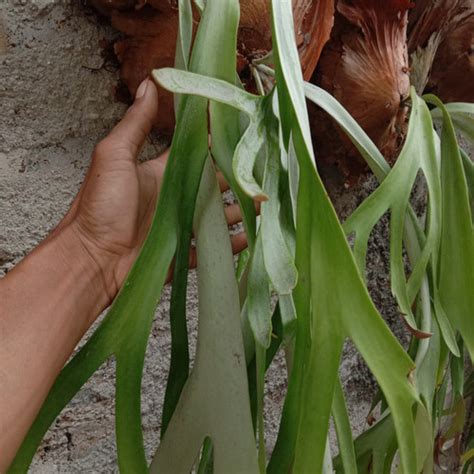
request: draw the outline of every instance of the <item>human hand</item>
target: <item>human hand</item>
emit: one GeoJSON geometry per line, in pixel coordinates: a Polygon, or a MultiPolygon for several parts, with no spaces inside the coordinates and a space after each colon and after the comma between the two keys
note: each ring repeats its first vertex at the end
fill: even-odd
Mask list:
{"type": "MultiPolygon", "coordinates": [[[[0,298],[2,305],[0,320],[0,373],[3,377],[0,386],[0,472],[6,471],[56,378],[81,338],[103,309],[112,302],[137,256],[150,227],[167,161],[167,153],[156,159],[142,163],[136,160],[158,110],[158,96],[153,81],[145,81],[138,90],[135,102],[118,125],[95,149],[91,165],[83,184],[70,210],[55,230],[4,278],[0,280],[0,298]]],[[[238,204],[226,207],[228,224],[235,224],[241,220],[238,204]]],[[[234,253],[246,247],[245,233],[232,237],[234,253]]],[[[196,264],[195,250],[191,255],[190,267],[196,264]]]]}
{"type": "MultiPolygon", "coordinates": [[[[105,139],[96,146],[93,154],[91,166],[83,184],[68,214],[58,227],[57,231],[66,226],[75,230],[69,234],[78,239],[102,275],[109,302],[115,297],[138,254],[148,232],[153,216],[168,157],[167,151],[156,159],[140,163],[137,159],[146,138],[152,127],[154,119],[158,111],[158,93],[152,80],[145,80],[138,89],[135,101],[122,120],[105,139]]],[[[235,204],[226,207],[226,214],[229,225],[237,224],[241,219],[240,208],[235,204]]],[[[246,248],[247,243],[245,233],[232,236],[232,246],[235,254],[246,248]]],[[[226,190],[226,185],[222,176],[218,174],[221,190],[226,190]]],[[[192,249],[190,266],[196,266],[195,253],[192,249]]]]}

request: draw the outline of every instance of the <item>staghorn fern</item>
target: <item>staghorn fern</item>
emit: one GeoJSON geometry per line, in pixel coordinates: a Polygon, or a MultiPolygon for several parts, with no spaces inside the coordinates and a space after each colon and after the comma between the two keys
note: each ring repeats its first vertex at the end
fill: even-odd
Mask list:
{"type": "Polygon", "coordinates": [[[303,81],[294,35],[290,1],[274,0],[272,6],[275,86],[265,95],[251,95],[236,84],[235,63],[239,9],[237,0],[207,0],[190,55],[192,21],[189,1],[181,0],[176,66],[184,70],[162,69],[154,72],[155,81],[176,94],[177,124],[154,222],[139,257],[102,325],[60,374],[9,471],[25,472],[48,426],[92,374],[112,354],[117,359],[116,424],[119,468],[124,472],[188,473],[197,465],[200,472],[234,473],[272,472],[389,472],[397,450],[404,473],[431,472],[435,451],[434,436],[445,406],[445,391],[449,377],[458,396],[462,398],[462,351],[465,344],[472,359],[474,350],[473,290],[472,164],[459,150],[452,122],[469,135],[472,130],[472,106],[442,104],[436,97],[425,98],[437,107],[431,114],[425,102],[412,91],[408,137],[392,170],[378,149],[341,105],[327,93],[303,81]],[[356,146],[381,184],[342,226],[321,182],[314,160],[305,96],[331,115],[356,146]],[[172,358],[163,417],[162,439],[150,468],[144,454],[140,409],[140,386],[145,350],[152,320],[170,262],[176,253],[171,310],[172,358]],[[367,238],[373,226],[387,209],[391,209],[391,287],[415,337],[407,355],[381,318],[369,296],[364,279],[367,238]],[[353,440],[338,371],[344,339],[351,338],[379,383],[382,415],[374,426],[353,440]],[[282,341],[294,357],[277,443],[268,463],[265,457],[263,415],[265,370],[282,341]],[[241,206],[249,242],[249,261],[237,280],[211,156],[223,172],[241,206]],[[193,229],[198,243],[199,331],[195,365],[189,374],[185,308],[188,250],[193,229]],[[428,223],[419,222],[408,204],[411,187],[420,168],[426,176],[429,193],[428,223]],[[326,443],[331,415],[337,428],[340,456],[331,461],[326,443]],[[414,271],[406,278],[400,253],[405,245],[414,271]],[[436,135],[430,115],[443,120],[441,138],[436,135]],[[261,218],[256,218],[253,199],[262,201],[261,218]],[[355,246],[351,250],[345,235],[355,231],[355,246]],[[271,294],[278,296],[278,305],[272,313],[271,294]],[[241,329],[248,323],[250,332],[241,329]]]}

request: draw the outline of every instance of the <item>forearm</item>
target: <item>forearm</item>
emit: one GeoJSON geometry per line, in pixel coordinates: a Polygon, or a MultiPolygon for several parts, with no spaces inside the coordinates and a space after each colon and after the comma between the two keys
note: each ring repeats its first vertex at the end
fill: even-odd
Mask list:
{"type": "Polygon", "coordinates": [[[109,302],[112,296],[107,293],[106,275],[103,268],[98,266],[74,231],[73,226],[66,226],[38,247],[5,277],[0,283],[0,299],[1,303],[0,328],[0,473],[6,469],[33,421],[55,379],[74,349],[78,341],[109,302]]]}

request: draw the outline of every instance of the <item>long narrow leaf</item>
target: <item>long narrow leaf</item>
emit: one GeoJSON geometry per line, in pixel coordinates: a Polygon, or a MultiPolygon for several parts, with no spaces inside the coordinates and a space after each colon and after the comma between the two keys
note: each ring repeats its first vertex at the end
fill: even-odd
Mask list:
{"type": "Polygon", "coordinates": [[[443,196],[443,224],[441,244],[439,259],[439,292],[442,305],[454,327],[459,330],[466,344],[472,360],[474,360],[474,240],[472,228],[472,217],[470,208],[468,187],[462,161],[453,126],[449,113],[440,101],[433,95],[425,98],[437,106],[443,114],[443,126],[441,138],[441,169],[443,196]]]}
{"type": "Polygon", "coordinates": [[[272,5],[277,68],[276,75],[283,128],[292,132],[301,172],[298,205],[297,234],[302,231],[305,238],[297,240],[297,264],[301,280],[309,273],[311,293],[311,308],[299,299],[308,297],[308,292],[295,291],[298,314],[298,324],[311,331],[310,348],[306,346],[308,340],[304,337],[297,341],[301,333],[298,328],[294,366],[276,448],[269,466],[270,472],[287,471],[292,464],[295,472],[321,472],[324,455],[328,415],[332,402],[333,391],[328,392],[325,387],[334,387],[338,369],[325,368],[331,361],[327,354],[334,356],[342,345],[341,335],[346,334],[352,338],[381,385],[393,412],[401,454],[401,461],[406,472],[416,472],[416,460],[413,421],[410,407],[417,397],[407,378],[413,365],[377,313],[363,283],[339,222],[315,169],[304,97],[303,85],[294,38],[290,1],[273,1],[272,5]],[[282,114],[281,111],[290,102],[296,121],[290,120],[292,113],[282,114]],[[303,198],[312,195],[311,207],[305,206],[303,198]],[[298,250],[298,244],[310,242],[311,246],[298,250]],[[295,418],[300,420],[297,430],[292,425],[295,418]],[[304,228],[305,224],[311,229],[310,237],[304,228]],[[386,367],[391,367],[391,373],[387,375],[386,367]],[[297,367],[307,365],[304,371],[297,367]]]}
{"type": "Polygon", "coordinates": [[[337,435],[339,447],[339,455],[341,458],[345,474],[356,474],[358,473],[354,447],[352,439],[352,433],[349,418],[347,412],[344,395],[341,384],[337,380],[332,408],[332,414],[337,435]]]}
{"type": "MultiPolygon", "coordinates": [[[[214,471],[220,473],[239,472],[252,474],[258,472],[258,466],[250,410],[245,360],[240,325],[240,304],[229,237],[214,169],[209,160],[204,172],[195,215],[195,232],[197,243],[199,306],[199,330],[195,364],[150,469],[150,473],[173,473],[190,472],[206,435],[212,440],[214,471]]],[[[209,0],[206,8],[216,4],[209,0]]]]}

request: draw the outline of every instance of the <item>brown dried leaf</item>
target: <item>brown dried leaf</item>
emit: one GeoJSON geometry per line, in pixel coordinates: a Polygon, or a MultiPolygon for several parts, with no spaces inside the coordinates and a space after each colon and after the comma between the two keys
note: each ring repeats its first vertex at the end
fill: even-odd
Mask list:
{"type": "Polygon", "coordinates": [[[473,5],[471,0],[418,0],[409,15],[408,40],[408,49],[410,54],[419,48],[425,48],[433,34],[438,34],[442,41],[453,27],[453,22],[457,22],[464,16],[469,4],[473,5]]]}
{"type": "Polygon", "coordinates": [[[408,45],[417,92],[421,93],[426,89],[438,95],[444,102],[457,101],[474,102],[474,89],[472,85],[474,78],[474,2],[470,0],[419,0],[410,15],[409,40],[408,45]]]}
{"type": "MultiPolygon", "coordinates": [[[[147,6],[139,11],[125,12],[114,11],[112,15],[112,25],[126,35],[125,39],[116,42],[114,48],[121,65],[120,75],[133,97],[139,85],[155,68],[170,67],[174,64],[175,49],[178,24],[178,16],[176,10],[171,9],[164,13],[147,6]]],[[[160,112],[156,124],[157,128],[164,134],[172,134],[174,127],[173,97],[170,93],[160,88],[159,95],[160,112]]]]}
{"type": "MultiPolygon", "coordinates": [[[[300,55],[304,78],[309,80],[315,68],[323,48],[330,36],[334,21],[334,0],[293,0],[293,9],[296,40],[300,55]]],[[[270,21],[271,15],[270,2],[266,0],[241,0],[241,15],[239,29],[239,52],[249,60],[263,56],[269,52],[272,46],[271,27],[270,21]]]]}
{"type": "Polygon", "coordinates": [[[334,15],[335,11],[334,0],[318,0],[316,1],[308,1],[297,4],[294,1],[294,13],[296,19],[300,19],[295,25],[296,36],[298,44],[300,55],[304,79],[306,80],[310,79],[318,62],[323,49],[330,37],[334,22],[334,15]]]}
{"type": "MultiPolygon", "coordinates": [[[[336,19],[331,39],[323,51],[314,81],[335,96],[352,115],[382,151],[386,157],[393,160],[397,154],[403,137],[407,112],[404,102],[409,94],[408,58],[406,45],[407,13],[412,4],[409,0],[361,0],[354,2],[347,0],[338,0],[336,19]]],[[[365,168],[356,150],[339,131],[335,133],[334,124],[327,121],[327,116],[313,109],[312,114],[314,125],[313,129],[320,160],[324,163],[336,163],[348,179],[348,184],[352,184],[365,168]]]]}
{"type": "Polygon", "coordinates": [[[470,15],[465,17],[452,28],[440,46],[436,55],[428,84],[428,89],[436,94],[445,102],[474,102],[474,15],[474,11],[471,11],[470,15]]]}
{"type": "MultiPolygon", "coordinates": [[[[133,96],[141,81],[154,69],[173,65],[178,27],[177,5],[175,0],[89,0],[89,4],[96,7],[99,11],[111,17],[113,26],[124,34],[125,38],[115,43],[115,51],[121,64],[121,78],[133,96]]],[[[315,67],[322,49],[329,37],[333,22],[334,12],[334,0],[293,0],[297,41],[301,53],[302,67],[305,78],[309,79],[315,67]]],[[[271,49],[270,0],[241,0],[241,15],[239,28],[237,66],[244,80],[250,78],[249,65],[253,59],[265,56],[271,49]]],[[[173,102],[171,94],[163,90],[159,90],[160,116],[156,127],[165,134],[172,133],[174,125],[173,102]]],[[[252,87],[250,79],[247,84],[252,87]]]]}

